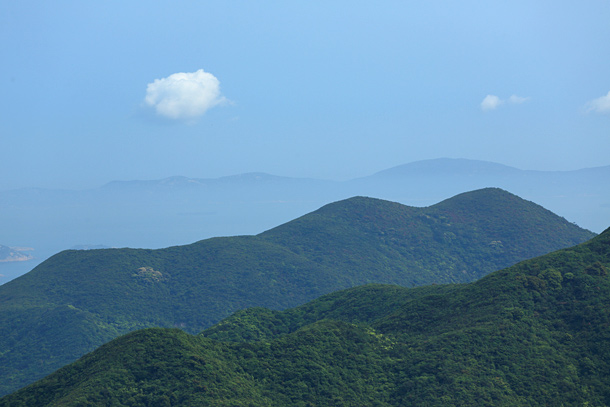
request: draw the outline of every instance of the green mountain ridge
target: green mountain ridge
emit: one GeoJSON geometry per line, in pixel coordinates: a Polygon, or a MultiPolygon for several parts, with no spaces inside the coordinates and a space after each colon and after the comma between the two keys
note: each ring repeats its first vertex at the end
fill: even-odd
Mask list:
{"type": "Polygon", "coordinates": [[[106,406],[190,406],[194,405],[271,406],[394,406],[415,405],[438,406],[554,406],[610,405],[610,297],[610,228],[588,242],[525,261],[466,284],[436,285],[412,288],[383,285],[367,285],[332,293],[299,307],[280,312],[260,308],[241,311],[197,336],[174,329],[147,329],[122,336],[38,382],[0,400],[1,407],[106,406]],[[252,333],[260,334],[253,342],[252,333]]]}
{"type": "Polygon", "coordinates": [[[473,281],[491,272],[523,260],[582,242],[594,236],[539,206],[499,189],[485,189],[460,195],[427,208],[415,208],[377,199],[358,197],[327,205],[314,212],[258,235],[208,239],[188,245],[156,250],[132,249],[113,249],[61,252],[41,264],[29,273],[0,287],[0,394],[7,394],[48,374],[122,334],[146,327],[178,327],[189,333],[197,333],[241,309],[259,307],[280,310],[300,305],[332,291],[369,283],[387,283],[409,286],[473,281]]]}
{"type": "Polygon", "coordinates": [[[523,170],[485,161],[443,158],[415,162],[391,168],[363,178],[341,181],[284,177],[261,173],[249,173],[211,179],[176,177],[146,181],[117,181],[95,188],[80,190],[66,190],[27,188],[0,192],[0,242],[37,248],[33,260],[22,263],[0,264],[0,285],[26,273],[53,254],[80,244],[99,243],[112,247],[135,247],[155,249],[185,244],[217,236],[254,235],[289,221],[329,203],[357,196],[369,196],[418,207],[432,205],[460,193],[493,186],[501,188],[542,206],[598,234],[610,223],[610,166],[567,171],[537,171],[523,170]]]}

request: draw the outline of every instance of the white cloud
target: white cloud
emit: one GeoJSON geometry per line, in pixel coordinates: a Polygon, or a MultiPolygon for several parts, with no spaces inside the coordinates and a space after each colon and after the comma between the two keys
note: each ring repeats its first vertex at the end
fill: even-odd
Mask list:
{"type": "Polygon", "coordinates": [[[505,103],[512,104],[521,104],[529,100],[529,97],[522,97],[515,95],[510,96],[507,100],[501,100],[498,96],[492,95],[487,95],[483,100],[480,105],[481,109],[485,111],[498,109],[497,108],[505,103]]]}
{"type": "Polygon", "coordinates": [[[529,97],[522,97],[515,95],[513,95],[509,97],[508,102],[512,104],[521,104],[529,100],[529,97]]]}
{"type": "Polygon", "coordinates": [[[173,74],[165,78],[157,79],[147,85],[145,103],[155,109],[156,113],[169,119],[182,120],[193,120],[203,115],[209,109],[227,101],[220,93],[220,82],[215,76],[201,69],[195,72],[187,73],[182,72],[173,74]]]}
{"type": "Polygon", "coordinates": [[[588,102],[587,107],[587,111],[591,112],[592,111],[598,113],[603,113],[610,114],[610,91],[608,94],[588,102]]]}
{"type": "Polygon", "coordinates": [[[481,103],[481,109],[485,111],[489,110],[493,110],[503,103],[504,102],[500,100],[500,98],[494,95],[487,95],[481,103]]]}

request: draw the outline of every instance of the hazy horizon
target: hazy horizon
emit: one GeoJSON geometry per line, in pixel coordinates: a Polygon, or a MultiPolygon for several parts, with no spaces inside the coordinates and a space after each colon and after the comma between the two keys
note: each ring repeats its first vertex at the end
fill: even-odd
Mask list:
{"type": "Polygon", "coordinates": [[[0,4],[0,49],[4,57],[0,72],[0,142],[0,191],[27,187],[77,189],[99,186],[114,180],[151,180],[177,176],[213,178],[257,171],[287,177],[347,180],[415,161],[447,157],[483,160],[527,170],[571,170],[609,165],[610,137],[610,24],[610,2],[598,0],[585,3],[516,1],[508,3],[448,2],[415,4],[392,1],[378,3],[244,2],[154,2],[143,5],[114,1],[96,3],[67,0],[51,3],[35,0],[0,4]]]}
{"type": "Polygon", "coordinates": [[[263,174],[275,177],[301,179],[308,179],[335,182],[345,182],[359,179],[359,178],[371,176],[384,171],[405,165],[442,160],[462,160],[494,164],[508,167],[523,171],[556,172],[566,172],[605,167],[609,165],[581,167],[561,170],[557,169],[540,170],[528,168],[521,168],[504,164],[505,163],[484,160],[468,159],[458,157],[454,158],[444,157],[434,158],[413,161],[386,168],[381,168],[370,173],[357,177],[341,179],[335,178],[326,178],[304,177],[295,176],[293,177],[282,174],[257,171],[251,171],[239,173],[225,174],[213,177],[195,175],[175,174],[160,178],[121,179],[108,179],[100,184],[88,185],[73,188],[67,187],[40,186],[36,185],[30,186],[24,186],[16,188],[0,189],[0,192],[8,192],[21,189],[49,189],[82,191],[86,190],[99,188],[115,182],[140,182],[159,181],[179,177],[189,179],[214,180],[250,174],[263,174]]]}

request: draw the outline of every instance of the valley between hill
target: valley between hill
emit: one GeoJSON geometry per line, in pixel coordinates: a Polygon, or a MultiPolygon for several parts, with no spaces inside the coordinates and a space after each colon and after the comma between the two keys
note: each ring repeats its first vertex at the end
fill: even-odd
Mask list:
{"type": "Polygon", "coordinates": [[[28,387],[0,400],[1,407],[108,406],[190,406],[194,405],[273,406],[394,406],[415,405],[438,406],[525,406],[556,405],[573,406],[610,404],[610,296],[610,229],[586,243],[526,261],[491,274],[470,284],[435,285],[413,288],[382,285],[367,285],[329,294],[304,305],[281,312],[258,308],[241,311],[196,337],[176,329],[146,329],[119,338],[28,387]]]}

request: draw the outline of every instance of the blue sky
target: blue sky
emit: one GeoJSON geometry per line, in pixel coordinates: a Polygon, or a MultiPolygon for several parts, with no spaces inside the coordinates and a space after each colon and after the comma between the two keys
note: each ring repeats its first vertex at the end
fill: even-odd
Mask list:
{"type": "Polygon", "coordinates": [[[610,1],[431,1],[427,2],[299,1],[194,1],[106,2],[5,0],[0,3],[0,143],[0,190],[24,187],[83,188],[99,186],[111,180],[156,179],[172,176],[213,177],[256,171],[286,176],[349,179],[417,160],[444,157],[482,159],[526,169],[567,170],[610,164],[610,1]]]}

